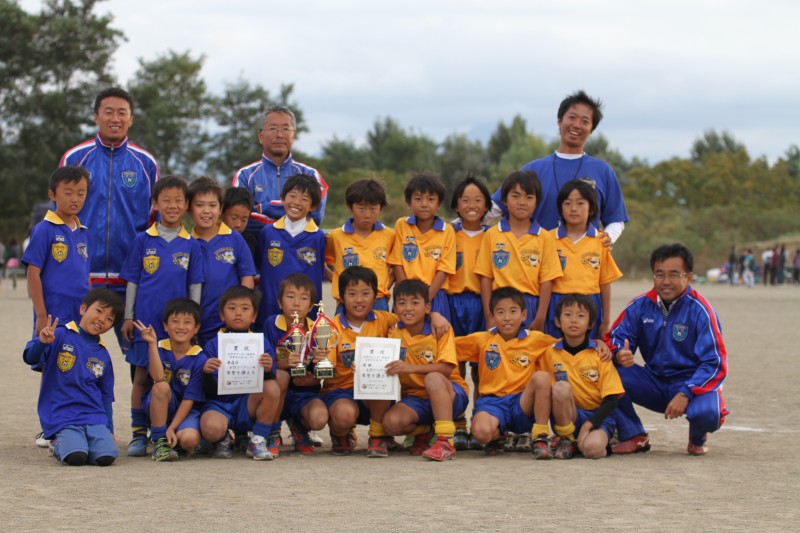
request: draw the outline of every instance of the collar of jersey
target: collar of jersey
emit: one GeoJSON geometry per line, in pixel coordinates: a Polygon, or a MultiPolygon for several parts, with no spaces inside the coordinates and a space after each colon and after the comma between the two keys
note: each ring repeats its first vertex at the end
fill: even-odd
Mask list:
{"type": "MultiPolygon", "coordinates": [[[[64,221],[52,210],[48,210],[44,218],[44,219],[53,224],[58,225],[66,225],[64,221]]],[[[77,223],[78,227],[85,228],[81,223],[76,215],[75,219],[77,223]]]]}
{"type": "MultiPolygon", "coordinates": [[[[523,327],[521,327],[518,333],[517,338],[519,339],[523,339],[527,337],[529,333],[527,329],[523,327]]],[[[496,326],[491,328],[490,328],[489,332],[494,334],[498,334],[499,336],[499,332],[496,326]]]]}
{"type": "MultiPolygon", "coordinates": [[[[67,323],[65,327],[69,330],[79,334],[83,333],[88,336],[94,337],[80,329],[79,325],[74,321],[70,321],[72,322],[67,323]]],[[[101,338],[98,336],[94,338],[96,338],[99,344],[105,348],[106,347],[101,338]]]]}
{"type": "MultiPolygon", "coordinates": [[[[278,168],[278,166],[269,156],[262,152],[262,161],[270,164],[273,168],[278,168]]],[[[292,161],[293,161],[291,152],[289,152],[287,156],[281,164],[280,166],[281,168],[287,165],[291,165],[292,161]]]]}
{"type": "MultiPolygon", "coordinates": [[[[453,227],[455,232],[463,231],[463,227],[462,222],[454,222],[453,227]]],[[[487,231],[488,230],[488,226],[484,224],[481,224],[481,228],[483,232],[487,231]]]]}
{"type": "MultiPolygon", "coordinates": [[[[344,311],[339,316],[341,323],[343,327],[348,329],[352,329],[347,320],[344,311]]],[[[364,322],[370,322],[376,320],[377,316],[374,311],[370,311],[366,317],[364,322]]]]}
{"type": "MultiPolygon", "coordinates": [[[[354,228],[353,225],[354,218],[352,217],[346,221],[342,227],[343,232],[350,234],[356,233],[354,228]]],[[[377,231],[382,229],[385,227],[380,221],[376,221],[373,227],[373,231],[377,231]]]]}
{"type": "MultiPolygon", "coordinates": [[[[158,342],[158,347],[165,350],[169,351],[173,351],[171,347],[171,343],[170,339],[164,339],[158,342]]],[[[198,345],[193,345],[188,350],[185,355],[188,356],[195,356],[201,352],[202,348],[198,345]]]]}
{"type": "MultiPolygon", "coordinates": [[[[510,231],[510,223],[508,217],[503,217],[500,221],[498,225],[499,231],[504,232],[510,231]]],[[[535,220],[531,220],[531,225],[527,233],[533,235],[538,235],[541,229],[540,225],[535,220]]]]}
{"type": "Polygon", "coordinates": [[[96,136],[96,144],[102,148],[109,151],[113,149],[118,150],[126,147],[128,143],[128,139],[127,134],[119,144],[115,145],[108,144],[104,142],[98,133],[96,136]]]}
{"type": "MultiPolygon", "coordinates": [[[[305,232],[313,233],[317,231],[318,227],[314,221],[314,220],[309,217],[307,221],[306,227],[304,229],[305,232]]],[[[278,229],[285,229],[285,221],[286,217],[285,215],[274,223],[274,227],[278,229]]]]}
{"type": "MultiPolygon", "coordinates": [[[[564,339],[560,339],[559,341],[554,344],[554,347],[561,350],[565,349],[564,343],[564,339]]],[[[587,349],[590,348],[596,349],[597,346],[595,341],[592,339],[588,339],[588,344],[587,349]]]]}
{"type": "MultiPolygon", "coordinates": [[[[444,231],[447,224],[442,219],[435,215],[432,229],[439,231],[444,231]]],[[[416,217],[412,215],[406,219],[407,223],[413,225],[417,225],[416,217]]]]}
{"type": "MultiPolygon", "coordinates": [[[[647,293],[646,293],[649,298],[660,307],[663,306],[663,303],[655,288],[653,288],[647,293]]],[[[670,307],[669,312],[672,312],[673,306],[681,300],[688,294],[694,291],[693,290],[691,285],[688,285],[685,291],[677,298],[673,302],[670,307]]]]}
{"type": "MultiPolygon", "coordinates": [[[[155,237],[159,236],[157,226],[158,222],[154,222],[145,232],[149,235],[155,237]]],[[[190,239],[190,234],[186,231],[185,227],[181,226],[181,228],[177,236],[184,239],[190,239]]]]}
{"type": "MultiPolygon", "coordinates": [[[[218,230],[217,235],[230,235],[233,231],[226,225],[221,221],[217,223],[219,227],[218,230]]],[[[199,238],[194,228],[193,227],[191,234],[193,238],[197,239],[199,238]]]]}
{"type": "MultiPolygon", "coordinates": [[[[429,316],[424,319],[424,324],[422,333],[420,335],[432,335],[432,329],[429,316]]],[[[406,326],[403,321],[398,321],[396,325],[398,329],[399,328],[406,329],[406,326]]]]}
{"type": "MultiPolygon", "coordinates": [[[[286,318],[283,314],[277,314],[274,323],[276,327],[282,331],[288,331],[289,327],[289,324],[286,318]]],[[[313,322],[306,316],[306,330],[311,330],[309,329],[313,326],[313,322]]]]}
{"type": "MultiPolygon", "coordinates": [[[[591,237],[597,237],[599,232],[597,228],[593,223],[589,222],[587,230],[585,235],[591,237]]],[[[567,237],[567,227],[560,222],[557,231],[557,238],[560,239],[567,237]]]]}

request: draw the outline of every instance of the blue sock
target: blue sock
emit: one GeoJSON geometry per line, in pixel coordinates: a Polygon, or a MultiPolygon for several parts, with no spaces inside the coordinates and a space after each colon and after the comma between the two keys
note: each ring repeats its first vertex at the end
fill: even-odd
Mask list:
{"type": "Polygon", "coordinates": [[[272,424],[264,423],[256,421],[253,427],[253,432],[255,436],[260,436],[266,439],[268,437],[269,437],[272,426],[272,424]]]}
{"type": "Polygon", "coordinates": [[[276,437],[280,437],[282,424],[281,421],[280,421],[273,423],[271,426],[270,436],[276,437]]]}
{"type": "Polygon", "coordinates": [[[163,425],[164,426],[152,426],[150,429],[151,440],[154,444],[156,442],[161,438],[165,438],[166,434],[167,426],[163,425]]]}
{"type": "Polygon", "coordinates": [[[146,436],[149,423],[149,418],[143,409],[139,408],[131,408],[131,424],[133,436],[146,436]]]}

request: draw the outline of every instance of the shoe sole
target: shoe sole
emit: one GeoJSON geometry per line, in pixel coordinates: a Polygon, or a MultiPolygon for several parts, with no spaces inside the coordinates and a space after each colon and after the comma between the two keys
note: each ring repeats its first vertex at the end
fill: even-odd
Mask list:
{"type": "Polygon", "coordinates": [[[651,448],[651,444],[648,442],[647,444],[632,451],[616,451],[612,446],[612,454],[623,455],[648,452],[651,448]]]}

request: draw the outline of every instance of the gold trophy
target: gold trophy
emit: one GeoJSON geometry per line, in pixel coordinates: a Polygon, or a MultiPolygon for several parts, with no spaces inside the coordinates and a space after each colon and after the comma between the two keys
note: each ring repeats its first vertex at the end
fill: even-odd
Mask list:
{"type": "Polygon", "coordinates": [[[292,316],[293,320],[288,339],[286,344],[289,344],[292,351],[296,353],[301,353],[301,362],[290,370],[290,375],[293,377],[306,377],[307,369],[306,363],[302,356],[302,351],[304,342],[306,335],[300,326],[299,316],[296,311],[292,316]]]}
{"type": "MultiPolygon", "coordinates": [[[[315,346],[324,349],[333,349],[338,344],[339,332],[328,317],[324,313],[324,304],[321,300],[318,305],[318,317],[313,326],[309,335],[315,346]]],[[[332,379],[335,377],[335,366],[326,358],[315,365],[314,370],[314,377],[319,380],[332,379]]]]}

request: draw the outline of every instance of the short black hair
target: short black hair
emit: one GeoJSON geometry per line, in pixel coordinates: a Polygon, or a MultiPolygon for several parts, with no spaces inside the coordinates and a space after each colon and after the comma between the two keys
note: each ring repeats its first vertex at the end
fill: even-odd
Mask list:
{"type": "Polygon", "coordinates": [[[281,282],[278,291],[278,300],[282,299],[286,288],[290,286],[300,289],[305,289],[309,291],[311,302],[313,304],[317,303],[316,300],[317,296],[316,291],[316,287],[313,281],[305,274],[296,272],[286,276],[281,282]]]}
{"type": "Polygon", "coordinates": [[[254,200],[252,195],[248,189],[241,187],[232,187],[225,189],[222,202],[222,211],[223,213],[234,206],[241,205],[245,207],[251,211],[254,205],[254,200]]]}
{"type": "Polygon", "coordinates": [[[311,210],[318,208],[322,198],[322,190],[319,185],[319,183],[314,176],[310,176],[306,174],[296,174],[284,182],[281,192],[281,200],[283,200],[289,192],[296,189],[301,192],[307,193],[311,198],[311,210]]]}
{"type": "Polygon", "coordinates": [[[188,185],[185,179],[177,176],[165,176],[156,181],[152,191],[152,200],[157,201],[159,196],[164,190],[173,188],[181,190],[186,198],[188,195],[188,185]]]}
{"type": "Polygon", "coordinates": [[[226,304],[230,301],[236,299],[245,298],[249,299],[255,310],[258,310],[261,300],[261,294],[257,290],[241,285],[236,285],[226,290],[220,297],[219,306],[219,312],[222,313],[226,304]]]}
{"type": "Polygon", "coordinates": [[[100,106],[103,100],[110,97],[115,97],[123,99],[127,101],[130,107],[131,116],[133,116],[134,110],[134,105],[132,97],[128,92],[121,88],[116,87],[112,87],[103,90],[97,94],[94,104],[94,113],[96,114],[100,111],[100,106]]]}
{"type": "Polygon", "coordinates": [[[393,297],[396,301],[399,296],[406,296],[410,297],[419,296],[424,299],[425,304],[429,304],[429,286],[421,280],[409,279],[405,279],[395,284],[393,291],[393,297]]]}
{"type": "Polygon", "coordinates": [[[585,309],[589,314],[589,325],[591,330],[597,317],[597,309],[594,301],[591,296],[575,293],[566,294],[556,305],[555,317],[561,320],[561,313],[564,308],[575,306],[585,309]]]}
{"type": "Polygon", "coordinates": [[[524,294],[514,287],[501,287],[492,291],[489,304],[490,311],[493,313],[496,306],[501,300],[510,299],[519,306],[523,310],[527,310],[524,294]]]}
{"type": "Polygon", "coordinates": [[[217,181],[207,176],[202,176],[191,181],[188,186],[187,201],[191,204],[195,196],[208,193],[214,193],[217,197],[221,208],[223,199],[223,189],[217,181]]]}
{"type": "Polygon", "coordinates": [[[49,190],[55,192],[58,184],[61,183],[77,183],[85,179],[87,183],[87,190],[91,183],[89,172],[85,168],[76,166],[65,166],[57,169],[51,174],[49,181],[49,190]]]}
{"type": "Polygon", "coordinates": [[[569,108],[577,104],[584,104],[592,109],[592,132],[596,129],[603,117],[602,109],[604,104],[598,99],[593,99],[584,90],[579,90],[567,96],[561,103],[559,107],[557,117],[559,121],[562,120],[569,108]]]}
{"type": "Polygon", "coordinates": [[[663,261],[670,258],[681,258],[684,262],[687,272],[693,272],[694,261],[692,252],[684,245],[680,243],[673,243],[671,244],[665,244],[660,246],[653,251],[650,258],[650,263],[651,271],[653,271],[654,273],[655,263],[663,261]]]}
{"type": "Polygon", "coordinates": [[[460,216],[462,215],[458,211],[458,202],[461,197],[468,186],[472,185],[476,186],[484,197],[486,204],[486,212],[492,209],[492,200],[491,195],[485,183],[470,173],[466,178],[457,184],[452,195],[450,208],[460,216]]]}
{"type": "Polygon", "coordinates": [[[414,173],[406,185],[404,191],[405,200],[407,204],[410,204],[412,196],[414,192],[427,193],[433,193],[437,195],[440,204],[445,201],[446,191],[445,187],[441,180],[437,175],[430,173],[414,173]]]}
{"type": "Polygon", "coordinates": [[[107,288],[94,288],[87,293],[81,303],[81,305],[87,308],[97,302],[101,308],[105,308],[110,307],[113,315],[115,324],[120,322],[124,314],[124,303],[122,297],[116,292],[107,288]]]}
{"type": "Polygon", "coordinates": [[[360,281],[365,283],[371,287],[376,297],[378,293],[378,281],[377,276],[373,270],[362,266],[352,266],[345,269],[340,275],[338,281],[338,286],[340,298],[342,298],[348,286],[357,284],[360,281]]]}
{"type": "Polygon", "coordinates": [[[174,315],[185,314],[193,317],[196,325],[200,325],[201,315],[201,308],[199,304],[191,299],[183,297],[170,300],[166,303],[163,314],[163,322],[166,323],[169,317],[174,315]]]}
{"type": "Polygon", "coordinates": [[[564,222],[563,211],[563,204],[567,199],[573,190],[578,190],[580,194],[589,204],[588,222],[591,222],[596,219],[598,212],[597,192],[590,182],[580,179],[573,179],[566,182],[562,187],[557,196],[557,204],[561,221],[564,222]]]}
{"type": "Polygon", "coordinates": [[[387,202],[385,188],[381,182],[373,178],[366,178],[355,181],[348,186],[345,192],[345,199],[347,207],[350,208],[355,204],[361,203],[369,205],[380,205],[381,208],[386,208],[387,202]]]}
{"type": "Polygon", "coordinates": [[[541,183],[537,174],[533,171],[517,170],[508,175],[504,181],[501,188],[501,199],[504,204],[508,195],[515,186],[519,185],[526,194],[534,194],[537,202],[537,207],[542,198],[541,194],[542,188],[541,183]]]}

